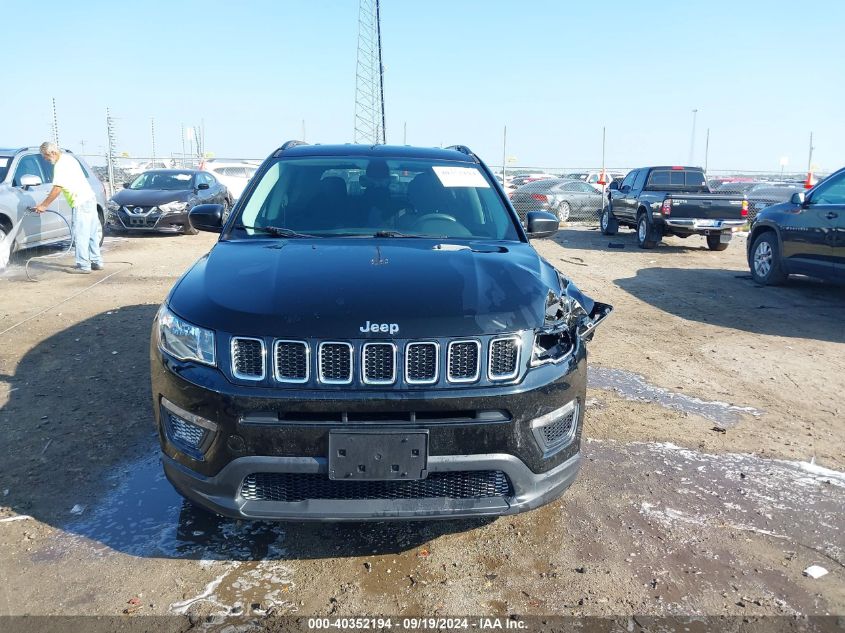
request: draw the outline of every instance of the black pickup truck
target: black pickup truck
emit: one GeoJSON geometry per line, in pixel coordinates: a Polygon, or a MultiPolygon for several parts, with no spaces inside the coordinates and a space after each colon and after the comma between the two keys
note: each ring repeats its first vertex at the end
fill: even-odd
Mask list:
{"type": "Polygon", "coordinates": [[[724,251],[732,238],[732,233],[747,222],[748,203],[744,195],[720,195],[711,193],[701,168],[680,166],[656,166],[635,169],[628,173],[621,184],[611,183],[608,194],[610,204],[603,210],[600,220],[601,231],[606,235],[615,235],[620,225],[636,229],[638,246],[647,249],[654,248],[664,235],[673,235],[683,238],[693,235],[705,236],[709,250],[724,251]]]}

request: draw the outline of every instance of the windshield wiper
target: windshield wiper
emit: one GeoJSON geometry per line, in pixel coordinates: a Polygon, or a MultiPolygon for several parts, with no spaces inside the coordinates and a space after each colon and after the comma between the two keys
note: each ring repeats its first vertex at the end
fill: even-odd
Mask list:
{"type": "Polygon", "coordinates": [[[432,238],[443,237],[445,236],[423,235],[403,233],[398,231],[386,230],[380,230],[373,234],[373,237],[392,238],[432,238]]]}
{"type": "Polygon", "coordinates": [[[242,229],[249,229],[265,233],[276,237],[297,238],[313,238],[319,236],[297,232],[286,228],[271,226],[264,226],[260,227],[256,226],[250,226],[242,224],[238,224],[233,228],[242,229]]]}

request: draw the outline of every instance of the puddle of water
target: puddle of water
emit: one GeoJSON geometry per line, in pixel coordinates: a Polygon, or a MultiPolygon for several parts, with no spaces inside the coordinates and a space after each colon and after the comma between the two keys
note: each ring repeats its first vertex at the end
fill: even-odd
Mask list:
{"type": "Polygon", "coordinates": [[[760,416],[763,412],[752,407],[738,406],[718,401],[706,401],[649,384],[643,376],[619,369],[590,366],[588,370],[588,383],[590,387],[615,391],[625,398],[634,401],[650,402],[675,410],[700,416],[726,427],[734,425],[741,421],[743,415],[749,414],[756,417],[760,416]]]}
{"type": "Polygon", "coordinates": [[[629,443],[589,440],[584,445],[585,454],[600,463],[614,463],[613,477],[633,484],[639,492],[635,503],[641,515],[664,526],[685,532],[691,541],[703,529],[731,529],[783,540],[787,550],[790,543],[804,545],[845,567],[845,536],[840,528],[845,522],[845,474],[825,469],[807,469],[808,463],[765,459],[746,454],[706,454],[679,447],[670,443],[629,443]],[[647,485],[641,485],[648,472],[647,485]],[[643,497],[644,490],[651,492],[649,496],[643,497]]]}

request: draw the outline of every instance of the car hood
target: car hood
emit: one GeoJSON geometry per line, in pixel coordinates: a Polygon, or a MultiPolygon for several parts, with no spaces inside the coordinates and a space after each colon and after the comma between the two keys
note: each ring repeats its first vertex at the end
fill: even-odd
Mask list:
{"type": "Polygon", "coordinates": [[[321,239],[221,241],[188,271],[170,294],[169,305],[175,313],[194,324],[233,334],[301,338],[385,338],[384,334],[364,332],[365,324],[395,324],[398,328],[390,339],[469,336],[533,328],[543,326],[549,292],[561,289],[557,271],[528,244],[513,242],[442,243],[438,240],[416,239],[325,238],[321,239]]]}
{"type": "Polygon", "coordinates": [[[171,202],[187,202],[193,195],[193,191],[189,190],[138,190],[124,189],[117,192],[111,199],[118,205],[148,206],[164,204],[171,202]]]}

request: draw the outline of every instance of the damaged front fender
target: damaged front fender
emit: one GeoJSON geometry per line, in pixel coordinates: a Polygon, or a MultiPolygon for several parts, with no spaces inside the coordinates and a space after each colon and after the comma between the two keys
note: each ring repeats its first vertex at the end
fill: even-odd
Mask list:
{"type": "Polygon", "coordinates": [[[611,305],[598,302],[586,295],[570,280],[560,274],[560,291],[550,289],[547,296],[545,315],[545,326],[536,332],[532,361],[532,367],[550,362],[559,363],[573,353],[578,340],[585,342],[591,341],[598,326],[603,323],[613,310],[611,305]]]}

